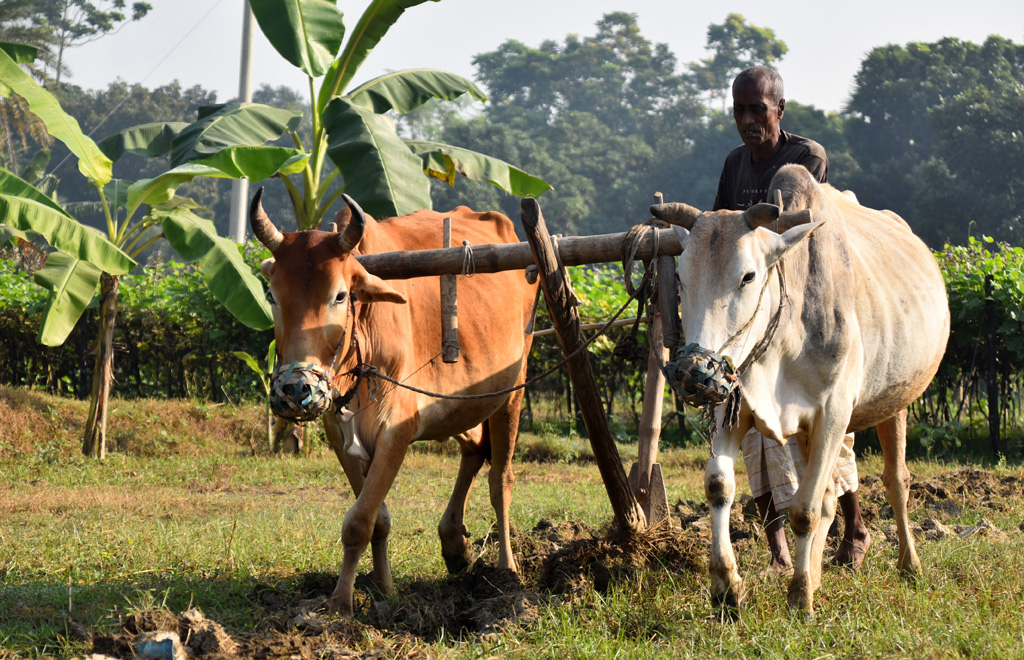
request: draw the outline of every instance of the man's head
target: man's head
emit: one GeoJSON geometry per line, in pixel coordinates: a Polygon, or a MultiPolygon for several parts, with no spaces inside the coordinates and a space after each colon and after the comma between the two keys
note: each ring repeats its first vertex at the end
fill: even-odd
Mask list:
{"type": "Polygon", "coordinates": [[[783,115],[785,105],[783,81],[775,70],[765,66],[755,66],[742,71],[735,79],[732,86],[734,118],[743,143],[753,148],[755,163],[765,160],[774,154],[778,146],[781,134],[780,121],[783,115]]]}

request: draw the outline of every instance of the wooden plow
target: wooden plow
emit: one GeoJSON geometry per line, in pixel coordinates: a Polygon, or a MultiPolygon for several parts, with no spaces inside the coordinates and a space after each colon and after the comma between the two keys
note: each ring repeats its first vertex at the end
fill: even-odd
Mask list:
{"type": "Polygon", "coordinates": [[[584,237],[550,237],[538,201],[528,198],[521,201],[521,219],[527,242],[450,247],[452,239],[449,220],[445,221],[443,248],[438,249],[391,252],[356,256],[368,272],[384,279],[408,279],[425,276],[441,276],[442,306],[442,349],[444,362],[456,362],[459,354],[458,339],[456,277],[460,274],[498,272],[536,267],[547,308],[564,355],[569,356],[566,364],[593,451],[614,512],[617,529],[632,533],[667,520],[669,513],[664,481],[657,458],[665,380],[660,367],[667,359],[669,349],[679,345],[680,329],[674,257],[682,253],[682,245],[672,229],[654,228],[640,239],[634,258],[642,262],[657,257],[656,305],[651,305],[648,320],[651,346],[640,427],[638,459],[627,477],[608,424],[587,351],[581,350],[585,339],[567,266],[621,261],[626,232],[584,237]],[[466,254],[472,249],[471,267],[466,254]]]}

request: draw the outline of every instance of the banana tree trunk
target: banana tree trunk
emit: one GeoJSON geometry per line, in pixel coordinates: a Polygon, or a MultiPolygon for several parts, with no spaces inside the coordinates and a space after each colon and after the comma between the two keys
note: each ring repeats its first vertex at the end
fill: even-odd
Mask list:
{"type": "Polygon", "coordinates": [[[113,375],[113,336],[115,323],[120,276],[103,273],[100,279],[100,310],[89,414],[85,428],[82,451],[84,455],[104,459],[106,452],[106,427],[109,393],[113,375]]]}

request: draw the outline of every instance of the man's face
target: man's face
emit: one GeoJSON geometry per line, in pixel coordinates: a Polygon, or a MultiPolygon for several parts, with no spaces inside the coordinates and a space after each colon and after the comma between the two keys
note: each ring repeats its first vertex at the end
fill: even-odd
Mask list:
{"type": "Polygon", "coordinates": [[[741,83],[733,88],[734,118],[742,141],[755,150],[775,147],[780,137],[780,123],[784,110],[784,99],[776,104],[769,91],[768,79],[760,78],[755,81],[741,83]]]}

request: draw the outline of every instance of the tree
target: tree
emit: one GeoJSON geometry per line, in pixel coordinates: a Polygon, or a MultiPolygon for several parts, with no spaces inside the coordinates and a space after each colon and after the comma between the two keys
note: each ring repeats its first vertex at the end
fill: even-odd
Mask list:
{"type": "Polygon", "coordinates": [[[936,131],[935,155],[919,167],[922,186],[912,202],[921,215],[932,219],[927,229],[936,242],[940,239],[966,241],[970,232],[979,233],[1018,245],[1024,241],[1024,125],[1020,122],[1024,112],[1024,85],[1007,82],[991,87],[979,86],[966,90],[947,103],[930,111],[929,119],[936,131]]]}
{"type": "Polygon", "coordinates": [[[986,225],[994,218],[1013,218],[1020,204],[996,194],[976,207],[979,193],[992,190],[997,181],[1003,189],[1020,190],[1019,170],[1002,164],[1017,162],[1013,115],[1018,103],[1016,90],[1024,83],[1024,47],[998,37],[990,37],[982,46],[949,37],[934,43],[913,43],[876,48],[868,54],[855,78],[855,90],[846,109],[846,132],[853,156],[862,165],[852,187],[865,205],[899,212],[933,247],[940,247],[944,238],[963,243],[970,220],[985,224],[985,232],[994,231],[986,225]]]}
{"type": "Polygon", "coordinates": [[[777,39],[774,30],[748,24],[742,14],[730,13],[722,24],[711,24],[707,32],[706,49],[714,53],[711,57],[690,64],[692,79],[699,89],[709,92],[709,107],[717,96],[722,99],[722,110],[726,110],[732,81],[738,72],[755,65],[769,65],[783,57],[788,50],[786,43],[777,39]]]}
{"type": "Polygon", "coordinates": [[[140,20],[152,9],[148,2],[133,2],[130,18],[121,11],[126,9],[125,0],[36,0],[36,13],[33,19],[37,26],[50,31],[54,49],[55,88],[59,89],[65,50],[88,43],[120,28],[127,22],[140,20]]]}
{"type": "MultiPolygon", "coordinates": [[[[622,231],[633,217],[645,218],[652,192],[672,175],[656,166],[662,158],[685,151],[703,115],[690,88],[676,71],[676,59],[665,44],[653,44],[640,33],[635,14],[614,11],[597,22],[594,36],[568,35],[562,43],[547,40],[535,48],[513,40],[473,59],[479,76],[492,97],[482,116],[473,118],[454,117],[444,126],[444,139],[468,144],[539,173],[555,187],[545,198],[545,217],[555,231],[579,234],[622,231]]],[[[462,203],[493,208],[499,205],[508,213],[517,213],[517,202],[468,185],[456,196],[451,190],[437,192],[438,198],[451,205],[462,203]]]]}

